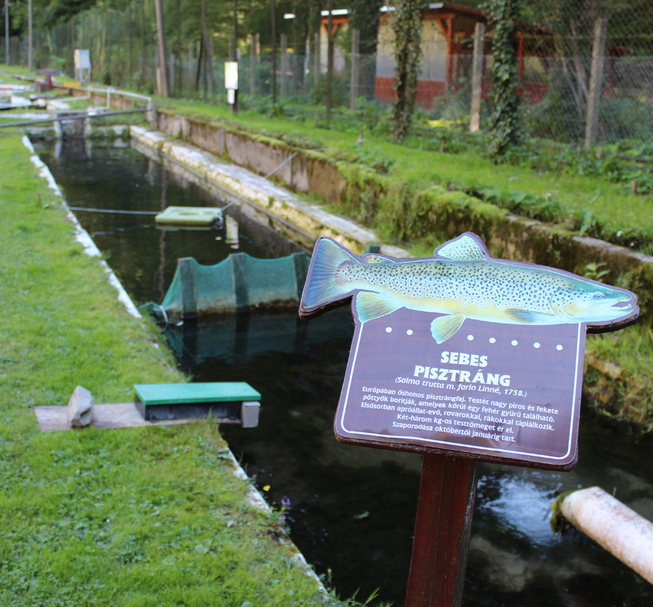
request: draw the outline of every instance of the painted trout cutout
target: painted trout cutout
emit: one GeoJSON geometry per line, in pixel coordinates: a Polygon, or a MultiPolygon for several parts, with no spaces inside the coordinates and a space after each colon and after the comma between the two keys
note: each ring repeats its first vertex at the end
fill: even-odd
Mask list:
{"type": "Polygon", "coordinates": [[[560,270],[538,265],[492,258],[482,240],[469,231],[437,248],[433,258],[414,258],[403,260],[377,254],[365,254],[360,258],[330,238],[320,238],[316,243],[299,307],[299,315],[306,320],[353,299],[354,318],[361,323],[385,316],[401,308],[439,315],[431,323],[431,335],[438,345],[453,337],[467,319],[502,324],[533,325],[585,324],[590,331],[612,330],[635,321],[639,314],[636,296],[629,291],[607,285],[560,270]]]}

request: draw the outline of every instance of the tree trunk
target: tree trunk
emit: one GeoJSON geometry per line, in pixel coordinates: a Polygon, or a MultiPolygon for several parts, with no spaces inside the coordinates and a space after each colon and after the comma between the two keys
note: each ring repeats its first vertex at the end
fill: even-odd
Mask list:
{"type": "Polygon", "coordinates": [[[395,34],[395,58],[396,66],[394,87],[396,95],[393,110],[393,138],[399,142],[403,140],[407,133],[411,123],[414,106],[421,53],[421,3],[417,0],[398,0],[392,24],[395,34]]]}
{"type": "Polygon", "coordinates": [[[492,47],[494,61],[492,67],[491,111],[489,133],[490,137],[489,152],[491,157],[496,160],[503,158],[519,145],[521,137],[518,112],[520,99],[517,93],[518,83],[516,49],[516,22],[519,17],[520,0],[494,0],[492,7],[494,25],[492,47]]]}

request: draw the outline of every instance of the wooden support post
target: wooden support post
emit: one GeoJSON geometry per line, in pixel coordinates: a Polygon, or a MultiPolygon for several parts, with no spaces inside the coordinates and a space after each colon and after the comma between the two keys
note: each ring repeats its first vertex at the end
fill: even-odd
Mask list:
{"type": "Polygon", "coordinates": [[[351,66],[351,77],[350,100],[350,110],[356,110],[356,99],[358,98],[360,63],[360,33],[358,29],[354,29],[352,32],[352,43],[351,66]]]}
{"type": "Polygon", "coordinates": [[[480,128],[480,121],[482,94],[482,85],[484,62],[485,24],[478,22],[475,27],[475,31],[473,55],[472,94],[470,124],[470,132],[477,132],[480,128]]]}
{"type": "Polygon", "coordinates": [[[591,148],[595,141],[598,134],[599,115],[599,111],[604,79],[607,47],[607,19],[597,19],[595,26],[589,94],[588,99],[585,146],[587,148],[591,148]]]}
{"type": "Polygon", "coordinates": [[[477,478],[476,464],[472,460],[431,454],[425,454],[423,458],[422,471],[412,556],[405,607],[459,607],[461,603],[477,478]]]}
{"type": "Polygon", "coordinates": [[[280,92],[281,98],[285,98],[287,95],[287,82],[288,60],[288,55],[287,51],[288,43],[288,38],[286,34],[281,34],[281,62],[280,85],[280,92]]]}

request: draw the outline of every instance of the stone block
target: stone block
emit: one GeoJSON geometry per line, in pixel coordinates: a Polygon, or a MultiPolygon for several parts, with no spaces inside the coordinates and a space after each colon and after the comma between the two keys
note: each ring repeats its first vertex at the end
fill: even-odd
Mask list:
{"type": "Polygon", "coordinates": [[[68,417],[71,427],[75,428],[79,428],[91,425],[93,413],[94,400],[90,391],[78,385],[74,390],[68,403],[68,417]]]}

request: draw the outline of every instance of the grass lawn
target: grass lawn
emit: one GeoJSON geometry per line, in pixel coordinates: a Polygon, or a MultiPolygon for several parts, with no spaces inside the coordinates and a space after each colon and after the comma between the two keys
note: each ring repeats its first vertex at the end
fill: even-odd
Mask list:
{"type": "Polygon", "coordinates": [[[59,202],[38,175],[17,132],[0,131],[0,239],[0,295],[3,310],[0,319],[0,374],[2,422],[0,430],[0,600],[2,607],[121,606],[188,606],[325,605],[316,583],[295,565],[292,551],[281,544],[278,517],[269,515],[246,502],[249,483],[236,477],[225,445],[216,426],[205,421],[185,426],[41,433],[31,408],[36,405],[65,405],[75,385],[90,389],[98,403],[131,401],[134,383],[185,382],[155,329],[128,314],[109,284],[98,260],[87,256],[73,237],[73,228],[66,220],[59,202]]]}

